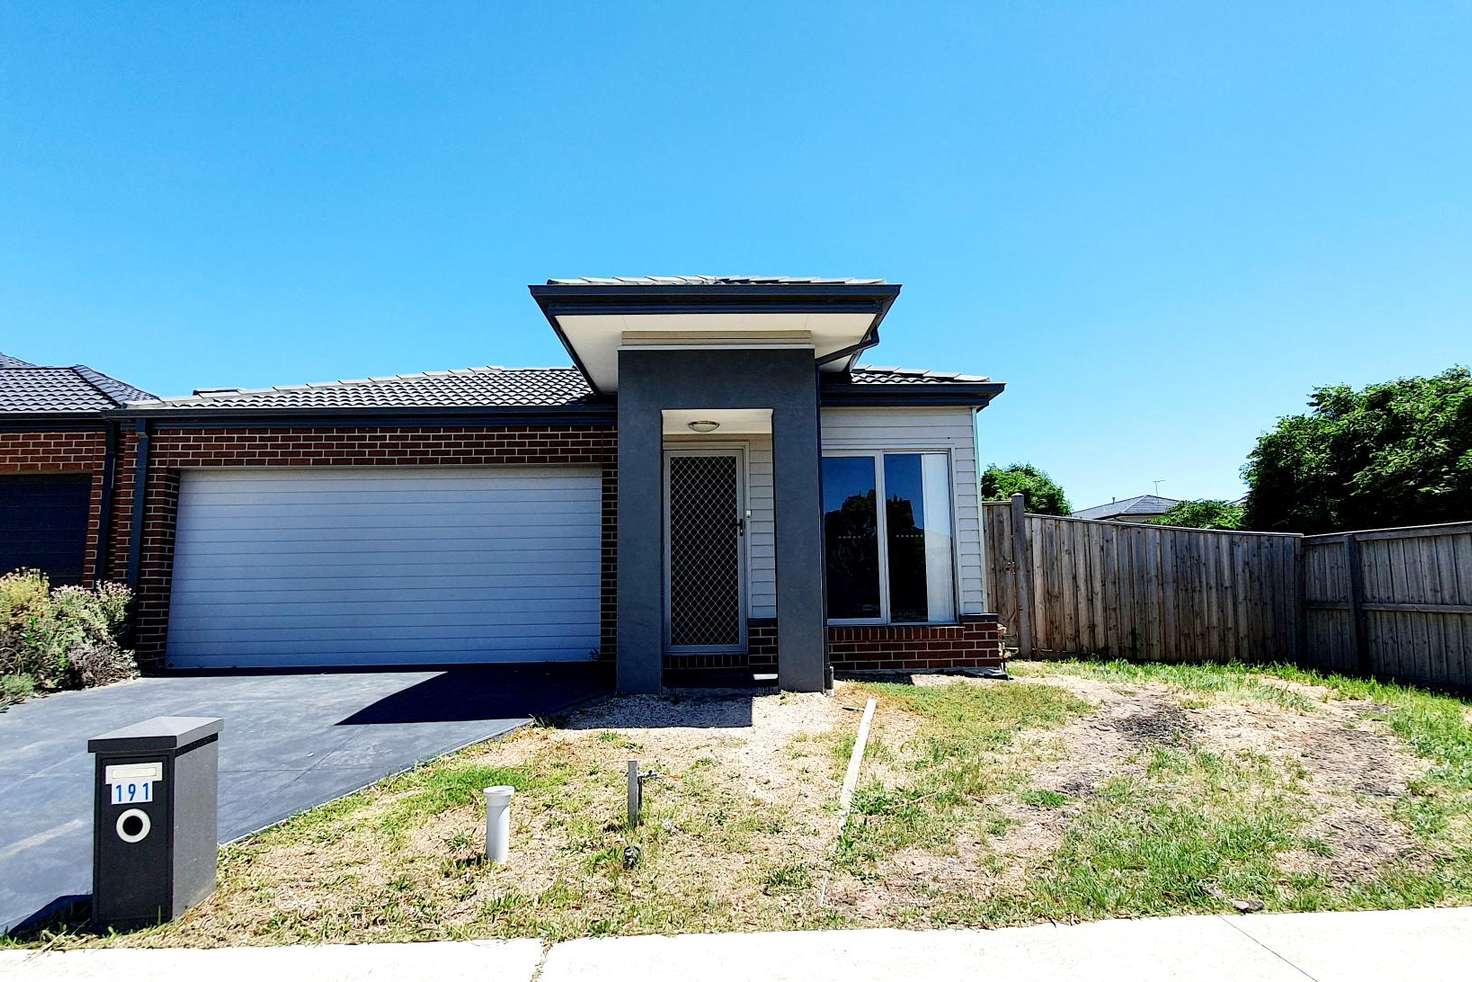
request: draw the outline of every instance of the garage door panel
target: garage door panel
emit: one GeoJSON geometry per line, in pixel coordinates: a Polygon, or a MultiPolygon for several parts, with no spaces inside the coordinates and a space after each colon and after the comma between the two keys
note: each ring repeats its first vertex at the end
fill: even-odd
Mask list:
{"type": "Polygon", "coordinates": [[[581,490],[585,486],[566,482],[570,473],[598,475],[593,468],[558,466],[544,467],[528,466],[434,468],[381,466],[358,468],[243,468],[201,469],[195,473],[208,475],[210,483],[197,485],[199,495],[207,495],[242,490],[272,493],[307,492],[361,489],[371,491],[423,488],[472,491],[518,489],[540,490],[559,484],[581,490]],[[498,472],[494,486],[488,486],[482,475],[492,468],[498,472]],[[311,482],[303,485],[300,475],[311,482]]]}
{"type": "Polygon", "coordinates": [[[497,528],[496,523],[513,516],[531,520],[532,524],[553,525],[570,516],[588,516],[588,502],[566,501],[499,503],[465,502],[439,500],[432,502],[385,502],[304,505],[288,500],[276,502],[266,501],[253,504],[223,506],[204,512],[195,511],[186,518],[186,528],[218,526],[236,527],[256,521],[273,522],[288,516],[292,523],[317,523],[315,527],[336,527],[347,518],[369,519],[402,527],[454,524],[466,518],[468,514],[480,514],[484,520],[474,528],[497,528]]]}
{"type": "MultiPolygon", "coordinates": [[[[250,542],[217,543],[213,542],[196,543],[187,560],[196,563],[227,563],[250,566],[273,563],[288,568],[293,564],[342,565],[388,560],[399,561],[405,553],[404,540],[385,542],[363,539],[331,543],[331,550],[293,540],[282,542],[257,539],[250,542]]],[[[541,543],[521,538],[494,544],[471,538],[442,540],[418,551],[424,554],[446,557],[446,561],[519,563],[540,558],[553,562],[563,562],[565,556],[582,554],[586,549],[586,541],[570,538],[541,543]]]]}
{"type": "MultiPolygon", "coordinates": [[[[535,627],[546,623],[546,614],[554,605],[521,604],[521,609],[510,609],[513,605],[497,606],[481,605],[476,609],[446,609],[426,611],[415,609],[415,605],[401,605],[404,609],[389,611],[366,609],[352,617],[352,624],[361,627],[391,627],[425,625],[535,627]]],[[[330,609],[300,612],[295,606],[291,612],[268,614],[254,613],[251,607],[242,605],[235,608],[238,612],[221,611],[219,616],[186,615],[170,625],[175,638],[182,638],[185,631],[210,630],[234,631],[236,628],[219,628],[220,619],[227,617],[233,621],[253,618],[258,620],[251,630],[289,630],[340,627],[342,622],[342,612],[330,609]]],[[[588,613],[586,600],[563,601],[560,624],[596,625],[598,618],[588,613]]],[[[309,605],[324,608],[330,605],[309,605]]]]}
{"type": "Polygon", "coordinates": [[[184,667],[336,665],[587,659],[598,646],[601,587],[601,475],[594,469],[514,468],[444,469],[189,471],[182,476],[176,533],[168,653],[169,664],[184,667]]]}
{"type": "MultiPolygon", "coordinates": [[[[388,653],[410,658],[406,663],[436,663],[442,660],[431,656],[454,652],[477,656],[480,661],[497,660],[503,650],[478,637],[415,639],[410,644],[402,640],[378,638],[359,640],[345,639],[294,641],[239,641],[199,642],[194,647],[198,656],[216,658],[252,657],[273,664],[280,658],[302,659],[308,665],[317,665],[317,655],[332,653],[359,653],[365,663],[373,663],[375,654],[388,653]]],[[[515,653],[524,661],[535,661],[561,653],[585,659],[589,656],[589,648],[571,646],[566,635],[551,637],[528,637],[518,643],[515,653]]]]}
{"type": "MultiPolygon", "coordinates": [[[[273,549],[276,543],[304,543],[309,547],[321,543],[343,543],[359,540],[387,543],[409,540],[428,543],[439,543],[463,541],[474,536],[479,528],[498,529],[496,525],[476,526],[445,525],[437,528],[344,528],[322,527],[294,528],[272,527],[272,542],[266,546],[273,549]]],[[[579,519],[550,526],[518,526],[499,532],[505,540],[527,540],[555,544],[564,539],[584,539],[593,525],[579,519]]],[[[260,543],[260,529],[197,527],[190,531],[196,543],[260,543]]]]}
{"type": "Polygon", "coordinates": [[[506,561],[493,558],[479,561],[448,561],[451,557],[429,558],[423,553],[414,553],[397,563],[385,557],[373,562],[329,556],[288,563],[283,563],[271,556],[250,557],[234,556],[212,561],[192,557],[176,567],[176,574],[215,573],[222,577],[237,577],[242,581],[269,579],[312,581],[339,579],[354,581],[380,576],[397,574],[450,579],[493,579],[497,577],[543,577],[537,581],[552,586],[563,577],[574,575],[566,572],[571,561],[544,554],[536,560],[506,561]]]}
{"type": "Polygon", "coordinates": [[[377,643],[381,641],[411,641],[435,644],[446,641],[465,641],[468,647],[497,647],[500,641],[515,641],[519,647],[539,640],[551,640],[566,645],[570,628],[596,629],[597,618],[567,619],[556,626],[536,621],[520,624],[490,621],[475,623],[447,623],[435,620],[409,619],[391,624],[370,624],[311,626],[300,625],[257,627],[250,632],[250,642],[238,642],[238,632],[233,628],[210,627],[184,627],[177,630],[176,639],[181,642],[220,643],[228,646],[332,643],[377,643]]]}
{"type": "Polygon", "coordinates": [[[366,489],[321,492],[307,491],[269,491],[247,490],[201,495],[196,502],[202,511],[226,510],[253,507],[266,502],[288,504],[302,507],[332,505],[377,506],[430,505],[448,500],[467,503],[478,503],[503,507],[533,505],[554,502],[573,505],[599,500],[600,494],[590,490],[560,488],[541,491],[534,489],[472,491],[468,490],[420,489],[397,491],[374,491],[366,489]]]}

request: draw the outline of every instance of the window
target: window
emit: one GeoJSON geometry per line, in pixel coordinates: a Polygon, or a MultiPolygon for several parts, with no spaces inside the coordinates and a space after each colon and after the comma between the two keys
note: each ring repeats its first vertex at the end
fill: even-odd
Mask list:
{"type": "Polygon", "coordinates": [[[901,623],[954,621],[955,615],[949,464],[946,453],[897,453],[869,452],[823,457],[824,537],[828,616],[829,620],[901,623]]]}

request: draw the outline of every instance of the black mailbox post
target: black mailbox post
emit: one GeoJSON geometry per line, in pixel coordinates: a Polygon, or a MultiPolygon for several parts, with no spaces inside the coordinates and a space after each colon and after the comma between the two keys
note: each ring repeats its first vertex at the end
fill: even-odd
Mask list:
{"type": "Polygon", "coordinates": [[[102,927],[129,928],[171,920],[214,891],[217,855],[217,755],[222,719],[199,717],[158,717],[91,738],[87,749],[95,755],[93,883],[93,920],[102,927]]]}

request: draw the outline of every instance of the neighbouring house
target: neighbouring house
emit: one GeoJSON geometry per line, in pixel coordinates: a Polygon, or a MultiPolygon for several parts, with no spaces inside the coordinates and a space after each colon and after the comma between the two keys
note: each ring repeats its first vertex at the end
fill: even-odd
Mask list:
{"type": "Polygon", "coordinates": [[[673,682],[746,680],[774,673],[783,689],[822,690],[836,670],[978,668],[1002,664],[1001,630],[984,597],[974,415],[1004,388],[984,377],[858,366],[901,288],[880,280],[719,277],[555,279],[529,289],[574,366],[518,369],[488,367],[264,389],[201,389],[191,397],[137,401],[103,415],[122,428],[109,571],[138,592],[134,641],[145,666],[184,669],[612,660],[620,691],[651,692],[673,682]]]}
{"type": "Polygon", "coordinates": [[[135,400],[154,399],[153,395],[85,366],[40,366],[0,352],[0,574],[22,567],[46,572],[54,584],[89,584],[102,577],[109,564],[108,545],[119,422],[106,416],[135,400]]]}
{"type": "Polygon", "coordinates": [[[1133,523],[1152,523],[1158,520],[1172,507],[1182,502],[1178,500],[1153,494],[1142,494],[1128,498],[1072,512],[1070,517],[1102,521],[1133,523]]]}

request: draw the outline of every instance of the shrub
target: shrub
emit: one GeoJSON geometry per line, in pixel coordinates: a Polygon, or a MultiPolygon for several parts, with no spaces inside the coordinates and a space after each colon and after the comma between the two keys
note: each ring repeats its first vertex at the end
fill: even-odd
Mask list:
{"type": "Polygon", "coordinates": [[[18,571],[0,577],[0,677],[4,677],[5,699],[19,701],[22,689],[59,690],[106,684],[136,675],[136,665],[132,653],[122,648],[119,640],[132,594],[123,586],[105,582],[91,589],[69,585],[52,589],[45,575],[34,571],[18,571]]]}
{"type": "Polygon", "coordinates": [[[34,680],[28,675],[22,674],[8,675],[0,675],[0,708],[23,701],[34,693],[34,680]]]}
{"type": "Polygon", "coordinates": [[[984,500],[1005,500],[1015,493],[1024,494],[1024,507],[1029,513],[1067,516],[1072,509],[1063,489],[1043,470],[1027,463],[1015,463],[1004,468],[994,463],[987,467],[980,480],[980,489],[984,500]]]}
{"type": "Polygon", "coordinates": [[[1241,529],[1244,510],[1242,506],[1229,501],[1216,499],[1198,499],[1178,502],[1157,519],[1154,524],[1179,527],[1226,530],[1241,529]]]}

